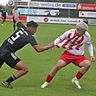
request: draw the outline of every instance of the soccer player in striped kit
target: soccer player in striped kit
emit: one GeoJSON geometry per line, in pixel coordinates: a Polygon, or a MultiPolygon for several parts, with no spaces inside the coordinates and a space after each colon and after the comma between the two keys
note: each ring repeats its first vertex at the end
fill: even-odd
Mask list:
{"type": "Polygon", "coordinates": [[[87,59],[84,55],[84,47],[85,43],[88,44],[88,50],[90,55],[91,61],[95,61],[95,58],[93,52],[93,46],[91,40],[91,38],[88,32],[87,33],[88,27],[89,26],[85,23],[83,22],[79,22],[81,23],[76,24],[76,29],[72,29],[65,32],[60,36],[53,42],[54,46],[56,46],[60,48],[65,48],[65,51],[64,52],[60,57],[56,65],[52,68],[47,77],[45,81],[41,86],[41,88],[44,88],[48,86],[50,82],[59,70],[64,67],[70,63],[72,63],[79,67],[80,69],[76,74],[74,78],[72,79],[72,83],[79,89],[81,89],[81,87],[79,83],[79,81],[82,77],[87,71],[90,68],[91,64],[90,60],[87,59]]]}

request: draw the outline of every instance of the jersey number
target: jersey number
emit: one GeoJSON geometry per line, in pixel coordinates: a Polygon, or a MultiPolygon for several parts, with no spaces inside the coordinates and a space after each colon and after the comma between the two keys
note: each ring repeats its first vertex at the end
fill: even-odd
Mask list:
{"type": "Polygon", "coordinates": [[[21,31],[19,31],[17,32],[15,37],[13,36],[10,38],[14,41],[16,40],[21,36],[19,35],[25,34],[21,31]]]}

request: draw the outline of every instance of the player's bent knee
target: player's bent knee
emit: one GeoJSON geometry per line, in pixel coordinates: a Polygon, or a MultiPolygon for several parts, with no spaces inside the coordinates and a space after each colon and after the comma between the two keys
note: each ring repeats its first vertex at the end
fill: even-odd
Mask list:
{"type": "Polygon", "coordinates": [[[87,67],[91,67],[91,64],[89,63],[88,62],[87,67]]]}
{"type": "Polygon", "coordinates": [[[87,62],[83,65],[87,68],[91,67],[91,63],[89,62],[87,62]]]}

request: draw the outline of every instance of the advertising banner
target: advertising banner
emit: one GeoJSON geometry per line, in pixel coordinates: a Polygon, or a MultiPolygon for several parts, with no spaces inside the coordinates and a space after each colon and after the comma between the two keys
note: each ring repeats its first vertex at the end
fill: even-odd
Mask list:
{"type": "Polygon", "coordinates": [[[77,10],[96,10],[96,4],[77,4],[77,10]]]}
{"type": "Polygon", "coordinates": [[[18,8],[17,12],[24,15],[35,15],[48,16],[58,16],[59,14],[59,10],[55,10],[47,9],[34,9],[22,8],[18,8]]]}
{"type": "Polygon", "coordinates": [[[96,18],[96,12],[93,12],[89,11],[91,12],[87,11],[79,11],[79,17],[85,17],[96,18]]]}
{"type": "Polygon", "coordinates": [[[64,3],[50,2],[40,2],[32,1],[29,3],[29,7],[33,7],[46,8],[52,8],[65,9],[76,9],[76,5],[78,4],[74,3],[64,3]]]}
{"type": "Polygon", "coordinates": [[[96,19],[88,19],[88,24],[91,25],[96,25],[96,19]]]}
{"type": "MultiPolygon", "coordinates": [[[[13,15],[9,15],[6,17],[6,21],[13,21],[13,15]]],[[[20,20],[23,22],[26,22],[27,20],[27,16],[20,16],[20,20]]],[[[2,20],[2,16],[0,16],[0,22],[2,20]]]]}
{"type": "Polygon", "coordinates": [[[63,18],[49,17],[41,17],[37,16],[39,17],[35,16],[27,16],[27,21],[34,20],[35,22],[46,23],[56,23],[60,24],[58,23],[63,24],[75,24],[79,22],[83,21],[83,19],[71,18],[63,18]]]}

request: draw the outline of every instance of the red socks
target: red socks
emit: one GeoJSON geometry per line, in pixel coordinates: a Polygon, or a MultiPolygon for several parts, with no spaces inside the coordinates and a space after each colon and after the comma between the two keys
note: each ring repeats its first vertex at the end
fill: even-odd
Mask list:
{"type": "MultiPolygon", "coordinates": [[[[79,80],[83,75],[84,74],[79,71],[76,75],[76,78],[79,80]]],[[[50,75],[48,75],[46,79],[46,82],[49,82],[54,78],[50,75]]]]}
{"type": "Polygon", "coordinates": [[[50,82],[53,78],[52,76],[48,75],[46,79],[46,82],[50,82]]]}
{"type": "Polygon", "coordinates": [[[83,75],[84,74],[79,71],[76,75],[76,78],[79,80],[83,75]]]}

